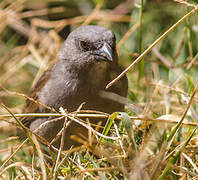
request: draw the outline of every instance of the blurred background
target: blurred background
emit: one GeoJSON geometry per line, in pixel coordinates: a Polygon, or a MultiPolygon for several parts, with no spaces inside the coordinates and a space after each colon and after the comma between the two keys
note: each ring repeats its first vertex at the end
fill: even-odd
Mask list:
{"type": "MultiPolygon", "coordinates": [[[[127,67],[150,45],[161,35],[186,14],[196,5],[197,1],[193,0],[185,1],[175,0],[66,0],[45,0],[41,1],[35,0],[0,0],[0,102],[7,106],[14,113],[21,113],[25,99],[20,93],[28,95],[30,88],[39,78],[42,73],[51,65],[58,60],[58,54],[63,42],[71,31],[80,25],[91,24],[96,24],[104,26],[110,29],[116,34],[117,42],[117,49],[119,56],[119,61],[123,68],[127,67]]],[[[181,117],[198,78],[198,17],[197,12],[187,18],[161,41],[127,74],[129,82],[128,103],[134,105],[126,108],[126,112],[130,115],[135,115],[144,117],[155,118],[170,114],[181,117]]],[[[0,141],[12,134],[14,130],[11,126],[4,123],[10,119],[0,121],[0,141]]],[[[187,118],[190,122],[198,122],[197,109],[198,96],[196,95],[187,118]]],[[[0,114],[8,114],[4,108],[0,108],[0,114]]],[[[1,146],[9,146],[5,144],[1,146]]]]}

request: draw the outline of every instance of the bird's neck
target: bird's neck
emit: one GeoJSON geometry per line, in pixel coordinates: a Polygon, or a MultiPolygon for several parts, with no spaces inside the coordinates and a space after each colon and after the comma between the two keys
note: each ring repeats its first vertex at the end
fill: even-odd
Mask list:
{"type": "Polygon", "coordinates": [[[70,80],[74,81],[75,78],[77,81],[81,81],[81,83],[85,83],[87,85],[92,86],[96,88],[102,87],[106,80],[107,69],[108,69],[110,65],[109,63],[104,61],[93,64],[88,65],[85,67],[84,65],[83,67],[73,64],[72,64],[68,61],[62,62],[60,62],[65,60],[60,60],[56,65],[55,69],[56,69],[55,71],[62,74],[62,75],[67,77],[68,80],[70,80]]]}

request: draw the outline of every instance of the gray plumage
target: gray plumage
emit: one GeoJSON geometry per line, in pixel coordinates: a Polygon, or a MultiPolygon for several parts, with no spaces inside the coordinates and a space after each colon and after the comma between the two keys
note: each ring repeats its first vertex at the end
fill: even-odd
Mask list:
{"type": "MultiPolygon", "coordinates": [[[[84,101],[85,103],[82,109],[104,111],[102,112],[110,113],[124,110],[124,105],[116,101],[109,100],[108,98],[101,97],[100,92],[105,90],[105,86],[114,78],[121,73],[121,69],[118,63],[118,57],[116,52],[115,37],[114,33],[104,27],[100,26],[88,25],[90,26],[82,26],[71,32],[65,41],[59,55],[59,61],[43,74],[40,79],[30,93],[30,97],[50,107],[52,107],[58,111],[61,106],[69,112],[75,111],[84,101]]],[[[58,133],[62,128],[64,120],[56,121],[36,130],[43,122],[51,120],[51,118],[26,118],[22,118],[22,122],[25,126],[30,127],[31,130],[35,130],[37,134],[43,137],[50,142],[58,133]]],[[[77,135],[80,133],[87,137],[87,130],[79,124],[72,122],[66,130],[64,149],[69,149],[72,145],[76,146],[80,144],[70,139],[70,135],[77,135]]],[[[121,96],[126,97],[128,86],[127,79],[125,75],[120,81],[112,86],[107,91],[115,93],[121,96]]],[[[27,100],[24,112],[34,113],[35,112],[47,112],[50,111],[29,100],[27,100]]],[[[59,147],[60,139],[53,145],[59,147]]],[[[95,123],[99,120],[94,119],[90,119],[91,122],[95,123]]],[[[103,120],[103,125],[105,124],[106,120],[103,120]]]]}

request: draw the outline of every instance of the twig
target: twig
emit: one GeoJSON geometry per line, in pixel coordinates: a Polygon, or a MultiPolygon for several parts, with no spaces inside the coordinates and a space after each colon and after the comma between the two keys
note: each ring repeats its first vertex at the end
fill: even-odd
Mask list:
{"type": "MultiPolygon", "coordinates": [[[[157,122],[162,123],[170,123],[175,124],[179,122],[176,120],[170,120],[164,119],[158,118],[160,119],[149,118],[130,116],[131,121],[132,120],[149,121],[157,122]]],[[[34,114],[14,114],[15,117],[33,117],[31,116],[40,117],[60,117],[64,115],[53,113],[36,113],[34,114]]],[[[99,114],[76,114],[76,117],[81,118],[81,117],[94,118],[108,118],[108,116],[107,115],[99,114]]],[[[198,126],[198,123],[186,122],[182,122],[183,125],[188,126],[198,126]]],[[[0,115],[0,118],[4,118],[13,117],[9,114],[3,114],[5,115],[0,115]]],[[[118,120],[123,120],[120,118],[122,117],[118,115],[116,118],[118,120]]],[[[6,120],[6,122],[10,123],[10,122],[6,120]]]]}

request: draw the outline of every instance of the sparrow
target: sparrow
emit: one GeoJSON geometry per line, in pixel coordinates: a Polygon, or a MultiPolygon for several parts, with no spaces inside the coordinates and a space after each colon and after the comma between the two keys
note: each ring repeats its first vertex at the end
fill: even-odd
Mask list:
{"type": "MultiPolygon", "coordinates": [[[[33,88],[31,89],[29,97],[58,111],[61,106],[69,112],[73,112],[77,110],[79,106],[83,103],[82,109],[87,110],[93,110],[100,111],[111,114],[111,113],[119,111],[124,111],[124,104],[114,99],[102,96],[100,93],[104,91],[116,94],[123,97],[127,97],[128,83],[127,76],[124,76],[116,83],[106,90],[105,88],[108,83],[122,72],[122,69],[118,63],[118,56],[116,50],[116,41],[115,34],[110,30],[102,26],[96,25],[87,25],[85,26],[80,26],[70,33],[65,41],[59,54],[59,60],[46,71],[43,74],[33,88]]],[[[22,117],[21,122],[28,128],[49,142],[51,142],[63,128],[64,118],[56,121],[49,117],[22,117]]],[[[63,149],[66,150],[73,147],[81,145],[70,137],[73,135],[78,135],[80,134],[87,138],[88,134],[88,130],[84,127],[76,122],[72,121],[66,128],[64,139],[64,145],[63,149]]],[[[28,99],[24,108],[24,113],[43,113],[50,112],[50,110],[28,99]]],[[[59,149],[60,146],[60,138],[52,144],[59,149]]],[[[89,119],[90,123],[97,124],[101,119],[89,119]]],[[[103,125],[106,123],[107,119],[102,119],[102,124],[103,125]]]]}

